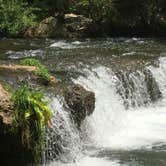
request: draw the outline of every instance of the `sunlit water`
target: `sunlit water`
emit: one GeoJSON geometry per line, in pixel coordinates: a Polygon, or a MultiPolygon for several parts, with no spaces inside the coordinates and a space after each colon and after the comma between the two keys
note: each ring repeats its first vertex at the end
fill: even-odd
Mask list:
{"type": "Polygon", "coordinates": [[[49,166],[142,166],[165,166],[166,161],[165,157],[166,153],[166,69],[166,43],[164,40],[144,39],[133,38],[129,39],[121,38],[113,39],[91,40],[87,39],[83,41],[57,41],[51,40],[37,41],[26,41],[26,45],[19,40],[2,40],[0,43],[0,49],[5,45],[10,45],[9,48],[0,50],[1,63],[12,61],[12,63],[18,62],[17,60],[24,57],[40,57],[43,61],[58,78],[66,83],[71,82],[79,83],[89,90],[95,92],[96,100],[95,109],[93,114],[85,119],[81,127],[81,131],[77,130],[64,107],[64,102],[62,97],[52,97],[51,107],[54,113],[54,117],[52,121],[53,127],[49,133],[47,140],[49,145],[46,148],[44,165],[49,166]],[[61,149],[57,153],[57,144],[61,149]],[[147,84],[150,80],[151,84],[147,84]]]}

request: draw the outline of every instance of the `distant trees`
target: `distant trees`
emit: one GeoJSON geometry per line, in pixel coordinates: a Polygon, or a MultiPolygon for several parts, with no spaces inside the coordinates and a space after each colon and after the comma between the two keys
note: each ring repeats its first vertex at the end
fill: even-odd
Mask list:
{"type": "Polygon", "coordinates": [[[0,32],[5,31],[11,33],[16,33],[21,29],[28,26],[40,21],[44,18],[50,16],[55,16],[56,13],[59,13],[59,16],[70,12],[83,15],[90,18],[99,25],[106,23],[112,27],[123,27],[130,28],[135,27],[150,28],[154,30],[158,30],[166,28],[166,0],[0,0],[0,32]]]}
{"type": "Polygon", "coordinates": [[[25,0],[30,4],[28,5],[32,5],[32,6],[40,8],[43,11],[41,12],[46,12],[47,15],[52,15],[52,16],[57,12],[61,13],[66,11],[69,7],[69,4],[70,0],[25,0]]]}
{"type": "Polygon", "coordinates": [[[124,22],[130,26],[148,26],[155,29],[159,27],[162,21],[166,21],[166,20],[163,19],[166,13],[165,8],[166,10],[166,1],[164,0],[122,0],[112,0],[115,8],[117,11],[120,17],[121,18],[125,21],[124,22]]]}
{"type": "Polygon", "coordinates": [[[26,2],[22,0],[0,0],[0,32],[2,33],[15,35],[19,33],[20,30],[24,29],[24,28],[35,24],[35,20],[36,16],[33,13],[33,9],[32,7],[28,7],[26,2]]]}

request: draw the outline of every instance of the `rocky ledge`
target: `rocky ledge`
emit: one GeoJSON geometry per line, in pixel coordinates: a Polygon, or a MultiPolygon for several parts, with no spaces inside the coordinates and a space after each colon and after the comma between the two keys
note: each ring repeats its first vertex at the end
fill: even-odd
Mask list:
{"type": "MultiPolygon", "coordinates": [[[[11,94],[4,89],[1,83],[0,85],[0,154],[1,162],[6,164],[7,165],[15,164],[19,165],[23,165],[26,163],[30,163],[34,160],[33,155],[31,150],[26,147],[22,145],[21,137],[21,133],[13,134],[15,133],[11,132],[12,128],[12,124],[14,117],[14,112],[13,103],[11,98],[11,94]]],[[[85,88],[78,84],[73,84],[75,85],[67,86],[67,87],[60,90],[61,95],[63,95],[65,99],[67,107],[69,107],[67,109],[70,113],[72,119],[74,120],[76,127],[80,127],[82,122],[86,117],[93,113],[95,106],[95,95],[94,93],[87,90],[85,88]]],[[[37,69],[34,67],[18,66],[20,65],[12,66],[8,66],[2,65],[4,66],[0,66],[0,72],[4,74],[6,76],[2,78],[10,78],[10,81],[14,81],[13,85],[18,84],[20,84],[20,81],[16,82],[15,80],[20,79],[24,82],[26,81],[26,83],[32,84],[32,83],[36,77],[33,73],[33,71],[37,69]],[[28,78],[28,83],[26,80],[27,76],[28,78]],[[11,80],[11,76],[13,77],[11,80]]],[[[59,86],[55,86],[57,85],[57,80],[52,75],[52,84],[47,85],[47,86],[51,86],[56,89],[59,86]]],[[[35,86],[41,86],[37,81],[35,86]]],[[[45,84],[44,87],[46,87],[45,84]]]]}

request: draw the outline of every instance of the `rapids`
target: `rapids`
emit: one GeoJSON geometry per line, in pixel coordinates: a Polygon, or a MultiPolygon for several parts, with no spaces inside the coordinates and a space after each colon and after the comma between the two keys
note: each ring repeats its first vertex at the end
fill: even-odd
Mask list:
{"type": "MultiPolygon", "coordinates": [[[[12,62],[15,63],[20,59],[26,57],[39,57],[43,62],[57,78],[61,80],[66,84],[73,82],[78,83],[95,93],[96,97],[95,111],[92,115],[86,118],[82,125],[80,131],[76,128],[66,109],[64,100],[62,96],[52,96],[50,106],[55,116],[52,121],[53,127],[48,131],[46,151],[43,155],[43,165],[50,166],[165,166],[166,161],[165,157],[166,153],[166,41],[162,39],[123,38],[116,38],[114,39],[96,39],[92,40],[88,39],[80,41],[70,41],[42,40],[4,39],[0,41],[0,64],[12,62]]],[[[0,77],[1,80],[5,77],[0,77]]]]}

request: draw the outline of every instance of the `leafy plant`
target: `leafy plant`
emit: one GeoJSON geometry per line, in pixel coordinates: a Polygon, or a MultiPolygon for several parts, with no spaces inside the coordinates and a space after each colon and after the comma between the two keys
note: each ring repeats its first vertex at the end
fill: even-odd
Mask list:
{"type": "Polygon", "coordinates": [[[31,58],[27,58],[29,59],[25,59],[21,60],[21,65],[33,66],[37,67],[37,71],[36,69],[35,74],[42,78],[47,84],[50,80],[50,75],[47,68],[43,65],[41,64],[39,60],[31,58]]]}
{"type": "Polygon", "coordinates": [[[30,89],[27,85],[23,85],[14,91],[12,98],[14,105],[14,116],[13,127],[15,132],[21,132],[21,135],[22,143],[24,146],[29,148],[32,152],[36,163],[40,161],[40,158],[43,146],[44,140],[45,131],[45,127],[48,123],[52,117],[52,113],[48,106],[48,103],[43,100],[44,96],[42,93],[35,90],[30,89]]]}

